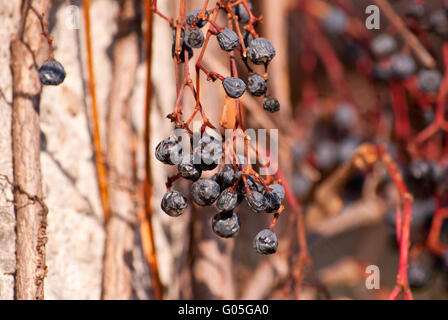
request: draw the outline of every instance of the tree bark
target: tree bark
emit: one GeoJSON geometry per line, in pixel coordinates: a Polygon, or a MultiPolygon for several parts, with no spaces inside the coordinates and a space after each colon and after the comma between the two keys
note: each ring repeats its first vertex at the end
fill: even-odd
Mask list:
{"type": "MultiPolygon", "coordinates": [[[[22,1],[22,14],[20,30],[11,44],[11,67],[13,78],[13,100],[12,123],[14,179],[17,229],[16,251],[17,259],[16,282],[16,299],[44,299],[44,279],[46,275],[45,246],[47,241],[46,234],[46,218],[48,211],[42,199],[41,167],[40,162],[40,136],[39,109],[41,88],[36,61],[37,57],[43,53],[43,43],[45,39],[42,35],[41,25],[36,13],[29,9],[29,1],[22,1]]],[[[34,0],[32,4],[35,10],[43,16],[48,16],[50,5],[49,0],[34,0]]]]}
{"type": "Polygon", "coordinates": [[[129,102],[134,87],[135,77],[139,59],[138,54],[138,46],[136,28],[136,8],[137,2],[133,0],[122,0],[119,16],[118,31],[113,53],[114,65],[113,80],[110,95],[110,103],[108,123],[108,137],[107,160],[109,168],[109,205],[111,214],[106,227],[106,244],[104,266],[103,299],[130,299],[132,294],[132,252],[134,244],[134,228],[136,221],[134,193],[135,179],[133,175],[133,162],[131,146],[132,135],[131,114],[132,109],[129,102]]]}

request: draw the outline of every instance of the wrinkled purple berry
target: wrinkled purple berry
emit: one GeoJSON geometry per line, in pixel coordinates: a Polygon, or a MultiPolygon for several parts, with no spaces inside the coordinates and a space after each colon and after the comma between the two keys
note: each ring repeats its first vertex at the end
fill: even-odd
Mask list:
{"type": "Polygon", "coordinates": [[[278,112],[280,109],[280,105],[277,99],[273,97],[269,96],[268,96],[264,98],[263,99],[263,103],[262,101],[263,109],[266,111],[272,113],[278,112]]]}
{"type": "Polygon", "coordinates": [[[258,233],[254,239],[253,244],[254,249],[259,253],[262,254],[272,254],[276,252],[278,247],[278,242],[276,234],[271,230],[267,229],[263,229],[258,233]]]}
{"type": "Polygon", "coordinates": [[[61,63],[55,60],[50,60],[43,63],[38,72],[39,74],[40,82],[44,85],[58,85],[62,83],[66,77],[66,73],[64,68],[61,63]]]}
{"type": "Polygon", "coordinates": [[[231,212],[222,212],[215,215],[212,221],[212,229],[214,233],[221,237],[226,238],[235,237],[238,235],[240,228],[240,221],[236,213],[229,211],[231,212]]]}
{"type": "Polygon", "coordinates": [[[193,183],[191,187],[191,194],[194,202],[201,206],[207,206],[213,204],[220,194],[220,187],[216,182],[211,179],[207,179],[201,178],[193,183]]]}
{"type": "Polygon", "coordinates": [[[238,205],[239,203],[238,198],[238,194],[229,188],[222,191],[217,200],[216,205],[219,210],[224,211],[231,211],[235,209],[238,205]]]}
{"type": "Polygon", "coordinates": [[[220,46],[222,50],[227,51],[231,51],[233,50],[240,45],[240,41],[238,35],[232,30],[226,27],[226,28],[217,35],[217,39],[220,46]]]}
{"type": "Polygon", "coordinates": [[[257,74],[252,74],[248,79],[248,90],[252,95],[257,96],[261,96],[265,94],[267,89],[266,81],[261,75],[257,74]]]}
{"type": "Polygon", "coordinates": [[[247,53],[249,60],[256,64],[266,64],[270,62],[275,56],[276,52],[274,47],[270,41],[264,38],[256,38],[251,41],[247,49],[247,53]]]}
{"type": "Polygon", "coordinates": [[[179,192],[175,190],[171,190],[166,193],[165,194],[162,199],[161,206],[161,207],[164,212],[170,216],[175,217],[180,216],[184,211],[187,206],[187,199],[179,192]]]}
{"type": "Polygon", "coordinates": [[[246,89],[246,84],[240,79],[238,78],[228,77],[223,80],[222,84],[227,95],[232,98],[237,98],[241,97],[244,93],[246,89]]]}
{"type": "Polygon", "coordinates": [[[198,29],[188,29],[186,33],[184,39],[185,44],[190,47],[193,48],[198,48],[202,47],[203,44],[205,39],[204,40],[204,35],[202,31],[198,29]]]}
{"type": "Polygon", "coordinates": [[[182,160],[183,151],[181,143],[174,137],[170,137],[161,141],[157,146],[155,151],[155,155],[158,160],[165,164],[172,165],[179,164],[182,160]]]}

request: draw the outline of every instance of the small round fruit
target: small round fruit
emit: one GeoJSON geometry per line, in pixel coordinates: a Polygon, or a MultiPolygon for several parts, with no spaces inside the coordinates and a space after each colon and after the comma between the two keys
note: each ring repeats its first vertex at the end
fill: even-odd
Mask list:
{"type": "Polygon", "coordinates": [[[212,229],[214,233],[221,237],[225,238],[236,237],[239,232],[241,223],[236,213],[231,211],[227,212],[222,212],[215,215],[212,221],[212,229]]]}
{"type": "Polygon", "coordinates": [[[180,216],[184,211],[187,206],[187,199],[179,192],[175,190],[171,190],[166,193],[165,194],[162,199],[161,206],[161,207],[164,212],[170,216],[175,217],[180,216]]]}
{"type": "Polygon", "coordinates": [[[220,46],[222,50],[227,51],[231,51],[233,50],[240,45],[240,41],[238,35],[232,30],[226,27],[226,28],[217,35],[217,39],[220,46]]]}
{"type": "Polygon", "coordinates": [[[192,48],[198,48],[202,47],[203,44],[205,39],[202,31],[198,29],[188,29],[186,33],[184,39],[184,43],[188,46],[192,48]]]}
{"type": "Polygon", "coordinates": [[[253,244],[254,249],[255,249],[258,253],[267,255],[268,254],[272,254],[276,252],[278,247],[278,242],[276,234],[271,230],[267,229],[263,229],[258,233],[254,239],[253,244]]]}
{"type": "Polygon", "coordinates": [[[272,192],[266,192],[264,196],[266,200],[267,204],[266,211],[268,213],[272,213],[276,212],[280,209],[281,203],[280,199],[279,198],[276,193],[272,192]]]}
{"type": "Polygon", "coordinates": [[[252,40],[249,45],[247,49],[247,53],[249,60],[256,64],[266,64],[270,62],[274,57],[276,53],[275,48],[269,40],[260,37],[252,40]]]}
{"type": "Polygon", "coordinates": [[[262,103],[263,105],[263,109],[268,112],[273,113],[278,112],[280,109],[280,105],[277,99],[273,97],[269,96],[268,96],[264,98],[262,103]]]}
{"type": "Polygon", "coordinates": [[[226,165],[222,166],[217,174],[216,179],[222,190],[232,186],[236,182],[237,178],[235,171],[232,165],[226,165]]]}
{"type": "Polygon", "coordinates": [[[397,45],[395,40],[394,37],[388,34],[380,34],[372,40],[370,46],[373,53],[376,57],[381,58],[387,56],[391,54],[397,49],[397,45]]]}
{"type": "Polygon", "coordinates": [[[268,186],[272,189],[271,192],[276,193],[279,198],[280,202],[284,202],[283,201],[285,197],[285,191],[282,185],[278,184],[272,184],[268,186]]]}
{"type": "Polygon", "coordinates": [[[212,205],[219,196],[220,194],[220,188],[218,184],[214,181],[210,179],[201,178],[193,183],[191,187],[191,194],[194,202],[201,206],[205,206],[212,205]]]}
{"type": "Polygon", "coordinates": [[[39,74],[40,82],[44,85],[58,85],[62,83],[66,77],[66,73],[64,68],[61,63],[55,60],[50,60],[43,63],[38,72],[39,74]]]}
{"type": "Polygon", "coordinates": [[[261,96],[265,94],[267,90],[266,80],[260,75],[258,74],[252,74],[248,79],[248,90],[252,95],[257,96],[261,96]]]}
{"type": "Polygon", "coordinates": [[[222,146],[222,142],[212,136],[208,134],[204,134],[199,141],[198,144],[199,149],[195,155],[196,158],[195,161],[200,164],[203,171],[209,171],[215,169],[218,165],[222,157],[222,153],[223,151],[222,146]]]}
{"type": "Polygon", "coordinates": [[[216,203],[217,208],[222,211],[231,211],[235,209],[238,205],[238,194],[229,188],[222,191],[217,200],[216,203]]]}
{"type": "Polygon", "coordinates": [[[411,264],[408,268],[408,278],[409,284],[411,287],[416,289],[426,287],[429,283],[431,280],[431,276],[429,270],[422,265],[420,264],[411,264]]]}
{"type": "Polygon", "coordinates": [[[394,55],[393,58],[391,67],[393,76],[399,79],[404,79],[408,77],[414,73],[416,69],[416,65],[412,57],[406,54],[399,53],[394,55]]]}
{"type": "Polygon", "coordinates": [[[185,157],[184,157],[182,161],[178,166],[178,170],[182,177],[189,180],[195,181],[201,177],[202,171],[200,164],[195,164],[194,161],[194,157],[190,155],[189,155],[185,157]]]}
{"type": "Polygon", "coordinates": [[[345,12],[340,9],[336,7],[331,7],[321,21],[323,27],[327,33],[334,35],[339,35],[343,33],[346,29],[348,25],[348,18],[345,12]]]}
{"type": "Polygon", "coordinates": [[[232,98],[237,98],[241,97],[244,93],[246,89],[246,84],[241,79],[232,77],[228,77],[223,80],[222,84],[227,95],[232,98]]]}
{"type": "MultiPolygon", "coordinates": [[[[188,13],[186,17],[186,23],[191,26],[196,19],[197,15],[201,12],[200,8],[199,10],[194,10],[188,13]]],[[[198,19],[196,23],[196,26],[200,28],[201,28],[207,24],[207,20],[199,19],[198,19]]],[[[205,15],[208,17],[209,15],[207,11],[205,11],[205,15]]]]}
{"type": "MultiPolygon", "coordinates": [[[[242,23],[244,24],[249,23],[250,19],[250,16],[244,5],[244,4],[241,3],[239,4],[233,8],[233,12],[238,16],[238,20],[242,23]]],[[[247,2],[247,4],[249,8],[249,10],[253,10],[253,7],[251,2],[247,2]]]]}
{"type": "Polygon", "coordinates": [[[253,211],[257,213],[265,211],[267,209],[268,203],[264,195],[260,192],[256,191],[253,191],[247,195],[246,196],[246,200],[249,206],[253,211]]]}
{"type": "Polygon", "coordinates": [[[179,164],[182,160],[183,151],[181,143],[174,137],[170,137],[161,141],[157,146],[155,151],[155,155],[158,160],[165,164],[172,165],[179,164]]]}
{"type": "Polygon", "coordinates": [[[441,74],[438,70],[434,69],[432,70],[422,70],[419,72],[417,77],[419,86],[422,91],[429,92],[436,92],[438,91],[442,81],[442,76],[441,74]]]}

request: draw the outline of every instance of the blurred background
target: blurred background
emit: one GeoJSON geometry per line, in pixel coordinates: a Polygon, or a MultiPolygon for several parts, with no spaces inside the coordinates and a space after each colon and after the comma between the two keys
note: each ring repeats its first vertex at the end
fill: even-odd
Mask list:
{"type": "MultiPolygon", "coordinates": [[[[113,299],[154,299],[162,295],[166,299],[386,299],[395,284],[398,268],[395,212],[399,195],[383,163],[366,160],[368,166],[359,165],[358,147],[381,142],[397,164],[415,201],[412,213],[410,261],[414,274],[408,278],[415,299],[448,299],[448,254],[443,244],[448,239],[448,225],[441,219],[434,227],[434,213],[446,205],[448,177],[447,131],[442,129],[428,137],[420,135],[436,118],[437,105],[446,119],[445,94],[440,92],[445,71],[443,51],[448,34],[447,8],[443,1],[285,0],[252,0],[253,14],[264,18],[256,27],[258,34],[270,40],[276,49],[276,56],[269,65],[269,92],[279,100],[282,109],[274,114],[263,112],[260,99],[246,93],[241,100],[248,128],[279,129],[279,165],[283,178],[290,186],[300,208],[288,203],[275,228],[279,241],[278,253],[268,256],[258,255],[251,245],[256,233],[270,225],[273,216],[253,214],[244,202],[237,210],[242,226],[238,238],[221,239],[212,232],[210,223],[217,210],[214,206],[201,208],[191,202],[183,215],[176,218],[166,215],[160,208],[167,178],[176,174],[176,168],[165,166],[154,157],[155,145],[170,135],[175,126],[165,117],[173,111],[176,101],[175,63],[172,56],[173,32],[168,22],[152,13],[151,89],[149,123],[149,158],[145,157],[145,119],[148,55],[146,51],[148,27],[143,0],[90,0],[92,57],[100,134],[108,177],[110,213],[115,222],[104,227],[104,215],[98,183],[92,124],[92,104],[83,1],[53,0],[50,5],[48,31],[54,37],[55,59],[62,63],[68,76],[60,87],[43,87],[40,99],[40,159],[43,197],[48,208],[46,258],[47,272],[44,289],[45,299],[105,299],[105,289],[113,299]],[[402,28],[391,22],[390,15],[380,10],[379,29],[368,30],[366,7],[385,3],[391,4],[394,18],[403,22],[402,28]],[[377,265],[380,271],[380,289],[367,289],[368,265],[377,265]],[[151,168],[151,199],[142,199],[147,158],[151,168]],[[150,229],[142,215],[146,205],[151,208],[150,229]],[[151,268],[157,259],[161,290],[151,268]],[[148,249],[148,229],[153,232],[154,250],[148,249]],[[302,237],[306,240],[309,255],[304,260],[302,237]],[[425,78],[421,71],[435,71],[425,78]]],[[[13,155],[11,125],[13,98],[10,43],[21,24],[22,1],[0,0],[0,174],[13,178],[13,155]]],[[[4,178],[0,186],[0,299],[16,298],[16,220],[13,190],[4,178]]],[[[226,97],[220,82],[208,81],[202,73],[200,91],[202,103],[211,122],[219,125],[226,97]]],[[[202,62],[209,70],[230,76],[228,54],[220,49],[216,38],[212,36],[202,62]]],[[[158,10],[175,21],[179,13],[179,1],[158,0],[158,10]]],[[[194,97],[188,93],[182,101],[186,118],[195,110],[194,97]]],[[[176,189],[188,196],[191,182],[184,180],[174,183],[176,189]]],[[[204,0],[187,0],[186,11],[202,9],[204,0]]],[[[241,60],[236,59],[240,78],[247,82],[248,72],[241,60]]],[[[194,66],[201,50],[196,48],[190,63],[191,77],[195,80],[194,66]]],[[[48,58],[48,48],[34,61],[38,67],[48,58]]],[[[220,12],[216,24],[226,26],[226,15],[220,12]]],[[[212,10],[217,2],[209,1],[207,9],[212,10]]]]}

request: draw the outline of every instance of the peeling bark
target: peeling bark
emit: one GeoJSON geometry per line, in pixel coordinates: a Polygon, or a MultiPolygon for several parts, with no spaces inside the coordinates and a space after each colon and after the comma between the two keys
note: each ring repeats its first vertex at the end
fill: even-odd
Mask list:
{"type": "MultiPolygon", "coordinates": [[[[22,5],[23,11],[20,30],[11,44],[11,67],[13,78],[13,105],[12,118],[13,154],[14,176],[17,229],[16,251],[17,259],[16,282],[16,299],[44,299],[44,279],[46,275],[45,246],[47,241],[46,234],[46,218],[48,210],[41,199],[43,195],[41,182],[39,109],[41,89],[36,59],[42,52],[44,40],[40,23],[36,14],[30,10],[28,1],[23,1],[22,5]]],[[[47,0],[35,0],[32,6],[41,14],[47,17],[51,3],[47,0]]]]}

